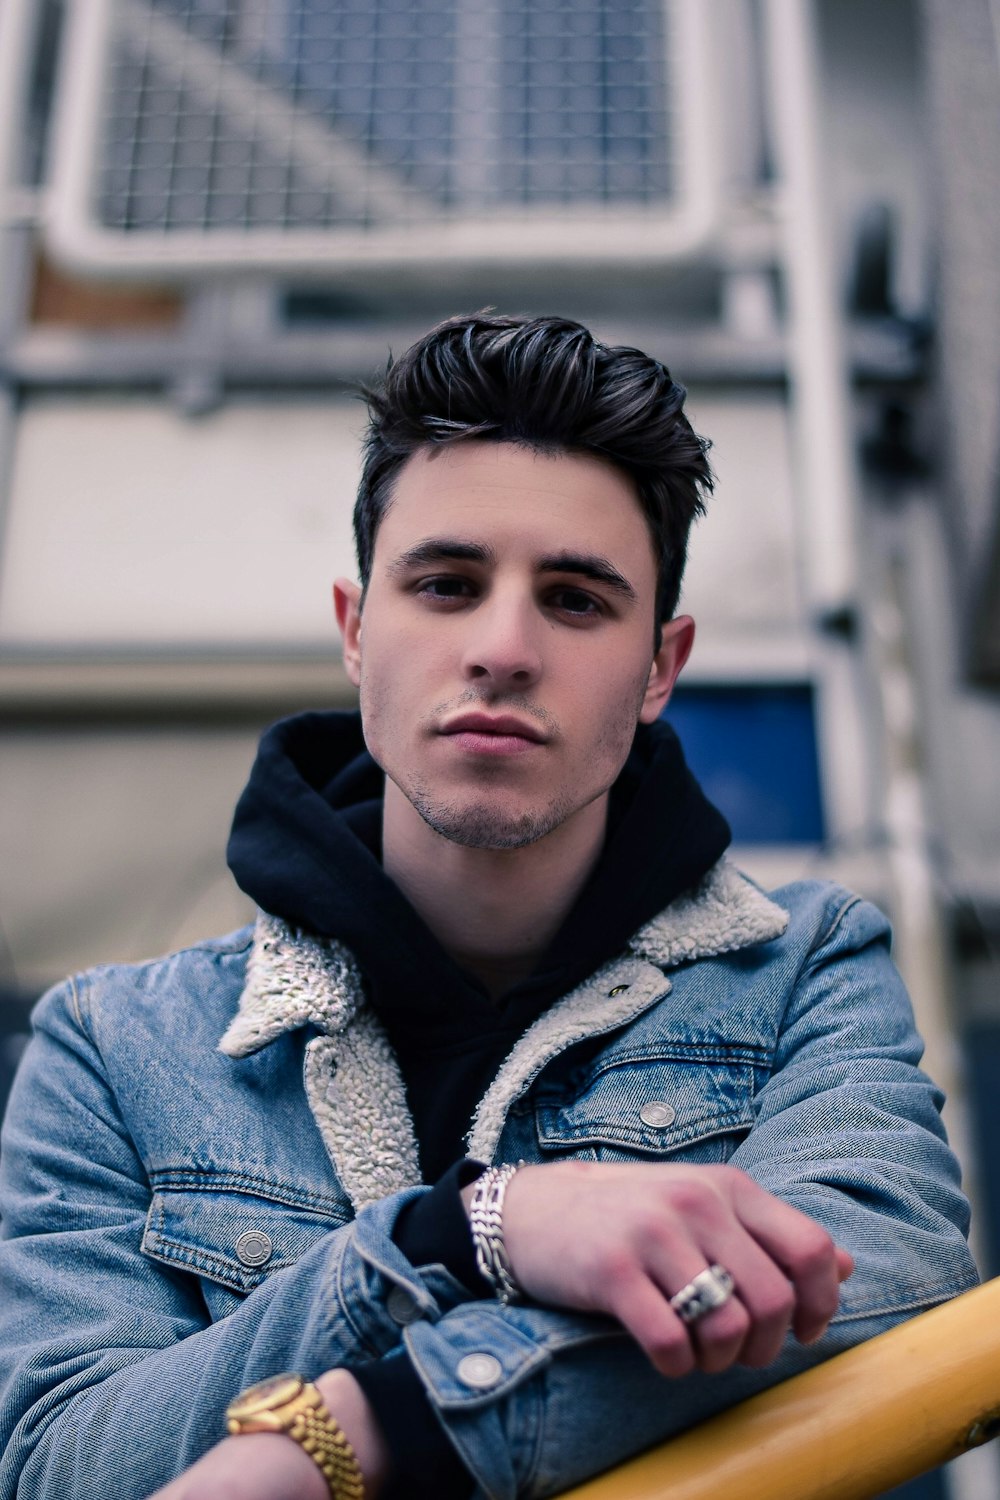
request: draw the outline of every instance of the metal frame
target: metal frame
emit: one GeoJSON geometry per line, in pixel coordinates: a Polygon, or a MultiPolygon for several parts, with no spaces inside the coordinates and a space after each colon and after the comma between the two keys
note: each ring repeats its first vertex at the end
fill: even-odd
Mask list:
{"type": "Polygon", "coordinates": [[[755,1500],[872,1500],[889,1489],[992,1440],[1000,1431],[997,1366],[1000,1350],[1000,1280],[994,1280],[739,1404],[640,1457],[564,1493],[563,1500],[709,1500],[725,1495],[755,1500]]]}
{"type": "MultiPolygon", "coordinates": [[[[677,208],[658,215],[630,212],[615,204],[608,212],[478,212],[464,220],[431,219],[425,224],[384,230],[147,232],[110,230],[95,223],[90,204],[91,165],[95,159],[101,96],[110,32],[117,16],[134,19],[136,0],[69,0],[53,137],[53,170],[45,217],[46,238],[54,255],[79,272],[141,278],[187,278],[242,269],[301,275],[328,275],[338,268],[359,266],[372,275],[403,266],[432,272],[455,265],[652,263],[695,253],[717,225],[720,200],[716,107],[713,95],[709,7],[700,0],[663,0],[674,41],[670,52],[677,120],[681,121],[677,208]]],[[[350,192],[370,170],[355,147],[326,127],[292,117],[295,108],[269,94],[264,99],[249,82],[244,107],[281,136],[293,122],[309,169],[350,192]]],[[[375,182],[375,192],[391,204],[400,189],[385,172],[375,182]]],[[[170,53],[169,38],[156,32],[165,57],[170,53]]]]}

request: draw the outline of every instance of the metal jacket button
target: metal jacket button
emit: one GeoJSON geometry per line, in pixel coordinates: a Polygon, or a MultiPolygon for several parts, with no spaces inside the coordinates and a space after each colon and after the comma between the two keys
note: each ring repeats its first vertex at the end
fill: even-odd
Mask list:
{"type": "Polygon", "coordinates": [[[420,1310],[410,1293],[400,1286],[394,1286],[388,1295],[386,1304],[389,1315],[396,1324],[405,1326],[415,1321],[420,1315],[420,1310]]]}
{"type": "Polygon", "coordinates": [[[676,1118],[676,1112],[673,1107],[662,1101],[649,1101],[640,1108],[640,1118],[644,1124],[655,1129],[665,1129],[672,1125],[676,1118]]]}
{"type": "Polygon", "coordinates": [[[477,1389],[488,1389],[496,1385],[502,1377],[502,1366],[496,1357],[487,1353],[475,1353],[463,1356],[457,1367],[457,1376],[465,1385],[477,1389]]]}
{"type": "Polygon", "coordinates": [[[240,1235],[235,1246],[236,1255],[242,1264],[251,1268],[257,1268],[266,1264],[271,1258],[273,1252],[272,1241],[265,1231],[249,1230],[240,1235]]]}

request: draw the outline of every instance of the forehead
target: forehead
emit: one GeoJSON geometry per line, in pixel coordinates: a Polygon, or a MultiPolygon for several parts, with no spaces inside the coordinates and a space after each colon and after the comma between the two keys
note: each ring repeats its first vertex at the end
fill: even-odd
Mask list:
{"type": "Polygon", "coordinates": [[[468,440],[416,451],[400,470],[376,538],[376,561],[386,561],[425,537],[447,533],[457,539],[482,540],[487,531],[492,546],[527,552],[584,546],[614,555],[637,571],[656,570],[652,541],[634,482],[622,471],[594,454],[573,452],[542,452],[518,444],[468,440]]]}

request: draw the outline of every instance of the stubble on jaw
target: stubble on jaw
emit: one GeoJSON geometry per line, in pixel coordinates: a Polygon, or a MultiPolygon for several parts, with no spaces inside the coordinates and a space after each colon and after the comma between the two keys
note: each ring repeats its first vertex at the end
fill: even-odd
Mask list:
{"type": "Polygon", "coordinates": [[[498,801],[491,806],[487,793],[483,800],[470,806],[435,801],[424,787],[412,784],[400,788],[415,810],[431,830],[453,843],[464,847],[496,851],[521,849],[539,841],[560,826],[576,808],[568,800],[556,801],[543,811],[531,810],[514,816],[498,801]]]}
{"type": "MultiPolygon", "coordinates": [[[[545,807],[511,810],[502,791],[488,787],[489,773],[502,774],[503,767],[484,768],[484,781],[479,793],[459,801],[443,798],[417,777],[394,775],[388,767],[382,766],[430,830],[458,846],[495,851],[523,849],[545,838],[586,806],[605,794],[619,774],[631,747],[648,680],[648,670],[636,681],[635,694],[612,722],[604,726],[594,748],[593,760],[608,761],[615,768],[608,782],[597,786],[581,799],[578,788],[563,786],[545,807]]],[[[489,708],[526,713],[559,737],[554,719],[538,706],[512,696],[489,702],[489,708]]],[[[446,707],[448,711],[474,704],[485,707],[483,696],[471,690],[446,707]]],[[[432,722],[440,722],[445,715],[439,709],[432,722]]]]}

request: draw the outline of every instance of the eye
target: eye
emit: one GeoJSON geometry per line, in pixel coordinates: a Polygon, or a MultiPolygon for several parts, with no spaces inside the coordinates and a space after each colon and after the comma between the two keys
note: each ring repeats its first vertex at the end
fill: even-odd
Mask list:
{"type": "Polygon", "coordinates": [[[552,592],[550,599],[554,606],[564,613],[579,617],[596,616],[602,613],[599,601],[585,591],[571,587],[562,587],[552,592]]]}
{"type": "Polygon", "coordinates": [[[455,575],[440,575],[420,581],[417,591],[420,596],[435,600],[444,601],[469,597],[473,591],[472,585],[468,579],[455,575]]]}

